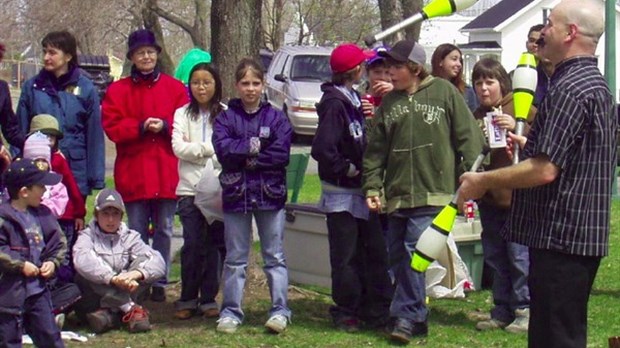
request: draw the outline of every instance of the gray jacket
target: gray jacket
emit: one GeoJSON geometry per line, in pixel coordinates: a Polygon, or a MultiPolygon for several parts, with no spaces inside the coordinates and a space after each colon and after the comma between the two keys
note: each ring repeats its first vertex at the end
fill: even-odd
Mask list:
{"type": "Polygon", "coordinates": [[[81,231],[73,249],[73,260],[76,271],[88,281],[99,284],[109,284],[112,277],[118,274],[134,270],[140,271],[144,276],[143,282],[152,283],[165,275],[165,263],[160,253],[143,242],[138,232],[129,229],[123,222],[116,234],[108,234],[100,230],[95,220],[92,220],[86,229],[81,231]]]}

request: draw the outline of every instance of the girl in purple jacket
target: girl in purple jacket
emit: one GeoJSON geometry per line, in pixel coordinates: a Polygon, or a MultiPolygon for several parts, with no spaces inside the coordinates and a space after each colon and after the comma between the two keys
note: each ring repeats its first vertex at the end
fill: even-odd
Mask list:
{"type": "Polygon", "coordinates": [[[235,70],[236,88],[239,98],[231,100],[227,109],[215,118],[212,141],[223,170],[219,177],[221,185],[224,215],[226,255],[223,272],[223,302],[217,332],[234,333],[243,320],[244,314],[241,308],[249,251],[252,239],[252,216],[256,219],[264,263],[263,269],[267,277],[271,293],[272,305],[265,327],[272,332],[279,333],[285,330],[290,319],[291,312],[287,304],[288,275],[283,248],[284,206],[287,197],[286,180],[286,168],[289,158],[292,129],[285,114],[274,109],[269,103],[260,101],[264,85],[263,68],[253,59],[243,59],[235,70]]]}

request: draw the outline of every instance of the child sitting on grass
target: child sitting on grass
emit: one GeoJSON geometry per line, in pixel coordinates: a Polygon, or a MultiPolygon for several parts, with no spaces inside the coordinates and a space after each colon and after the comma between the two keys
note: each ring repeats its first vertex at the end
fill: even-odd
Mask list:
{"type": "Polygon", "coordinates": [[[95,198],[94,218],[78,237],[73,250],[74,265],[77,272],[75,281],[80,287],[83,296],[76,308],[78,315],[84,315],[94,333],[102,333],[118,326],[120,317],[127,326],[130,333],[150,331],[149,311],[135,302],[140,293],[147,290],[150,285],[165,275],[165,264],[161,254],[143,242],[138,232],[129,229],[122,220],[125,209],[121,196],[116,190],[105,188],[95,198]]]}

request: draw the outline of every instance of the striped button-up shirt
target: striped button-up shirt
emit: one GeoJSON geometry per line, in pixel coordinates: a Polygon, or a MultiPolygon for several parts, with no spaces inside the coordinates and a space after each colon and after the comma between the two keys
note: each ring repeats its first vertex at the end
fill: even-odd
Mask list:
{"type": "Polygon", "coordinates": [[[523,151],[524,158],[546,155],[560,170],[558,177],[550,184],[514,191],[510,221],[503,233],[508,240],[539,249],[546,249],[583,256],[607,256],[610,221],[611,189],[616,163],[616,135],[618,124],[613,98],[605,81],[598,70],[596,57],[582,56],[568,59],[558,64],[552,77],[550,89],[542,102],[523,151]]]}

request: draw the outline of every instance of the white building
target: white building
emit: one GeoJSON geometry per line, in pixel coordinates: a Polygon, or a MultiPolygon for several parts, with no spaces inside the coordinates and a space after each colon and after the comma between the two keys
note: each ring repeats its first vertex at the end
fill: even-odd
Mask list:
{"type": "MultiPolygon", "coordinates": [[[[497,57],[508,71],[514,69],[522,52],[524,53],[528,30],[531,26],[544,23],[551,10],[561,0],[502,0],[461,28],[460,32],[469,36],[469,41],[465,44],[458,45],[462,49],[464,56],[464,70],[468,77],[476,61],[485,56],[490,55],[497,57]]],[[[604,67],[605,35],[603,35],[598,45],[596,53],[599,58],[599,68],[604,74],[604,67]]],[[[616,26],[620,17],[620,7],[616,6],[616,26]]],[[[616,48],[620,43],[620,35],[616,35],[616,48]]],[[[616,60],[616,71],[620,71],[620,61],[616,60]]],[[[620,85],[617,80],[615,90],[619,91],[620,85]]]]}

